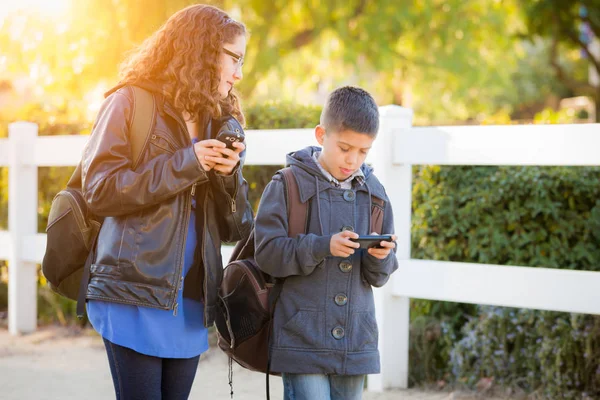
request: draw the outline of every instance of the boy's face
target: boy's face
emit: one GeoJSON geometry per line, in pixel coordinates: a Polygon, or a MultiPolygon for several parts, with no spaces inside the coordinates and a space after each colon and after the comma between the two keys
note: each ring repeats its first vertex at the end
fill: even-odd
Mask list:
{"type": "Polygon", "coordinates": [[[360,168],[372,146],[375,136],[350,130],[338,132],[331,131],[327,132],[323,126],[319,125],[315,128],[315,135],[318,142],[322,147],[322,151],[319,158],[321,165],[334,177],[340,182],[348,178],[356,171],[360,168]]]}

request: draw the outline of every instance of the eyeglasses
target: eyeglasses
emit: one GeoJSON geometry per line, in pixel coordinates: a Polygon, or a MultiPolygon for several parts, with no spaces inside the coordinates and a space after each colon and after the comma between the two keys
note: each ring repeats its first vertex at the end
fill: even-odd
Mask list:
{"type": "Polygon", "coordinates": [[[244,57],[237,54],[225,48],[223,48],[224,53],[232,57],[236,62],[236,66],[237,68],[241,68],[244,64],[244,57]]]}

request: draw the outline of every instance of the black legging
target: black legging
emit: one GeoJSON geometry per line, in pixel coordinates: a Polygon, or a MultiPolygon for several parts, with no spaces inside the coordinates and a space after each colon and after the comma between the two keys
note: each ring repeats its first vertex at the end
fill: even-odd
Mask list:
{"type": "Polygon", "coordinates": [[[184,400],[188,398],[197,369],[200,356],[187,359],[162,358],[145,355],[128,348],[117,345],[105,339],[104,340],[116,394],[117,400],[184,400]]]}

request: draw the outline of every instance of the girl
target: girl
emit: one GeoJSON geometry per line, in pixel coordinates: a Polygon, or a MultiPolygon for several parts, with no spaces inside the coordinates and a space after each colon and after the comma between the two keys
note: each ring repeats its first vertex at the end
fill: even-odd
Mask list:
{"type": "Polygon", "coordinates": [[[246,45],[246,28],[218,8],[205,5],[193,5],[176,13],[135,51],[121,67],[121,83],[108,92],[83,155],[82,166],[82,191],[90,211],[105,218],[101,228],[87,292],[89,321],[104,339],[117,399],[186,399],[189,394],[201,353],[208,349],[207,328],[213,324],[218,290],[222,277],[221,242],[240,240],[248,235],[252,222],[252,213],[247,197],[247,185],[241,173],[245,144],[236,142],[232,151],[213,137],[223,123],[241,128],[237,120],[244,122],[239,102],[233,87],[240,80],[246,45]],[[139,160],[132,160],[130,134],[132,115],[136,106],[133,85],[151,93],[155,100],[154,127],[144,145],[139,160]]]}

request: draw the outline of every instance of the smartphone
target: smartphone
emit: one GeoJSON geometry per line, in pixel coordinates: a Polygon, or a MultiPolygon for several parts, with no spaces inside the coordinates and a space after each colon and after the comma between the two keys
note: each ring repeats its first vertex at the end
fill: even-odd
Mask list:
{"type": "Polygon", "coordinates": [[[376,248],[384,248],[380,244],[381,241],[393,242],[392,235],[366,235],[364,236],[360,236],[356,239],[350,239],[351,241],[359,243],[361,249],[376,248]]]}
{"type": "Polygon", "coordinates": [[[216,139],[226,144],[226,147],[232,150],[235,150],[234,146],[233,148],[233,143],[237,142],[241,142],[244,140],[244,136],[240,133],[233,132],[227,131],[221,131],[216,138],[216,139]]]}

